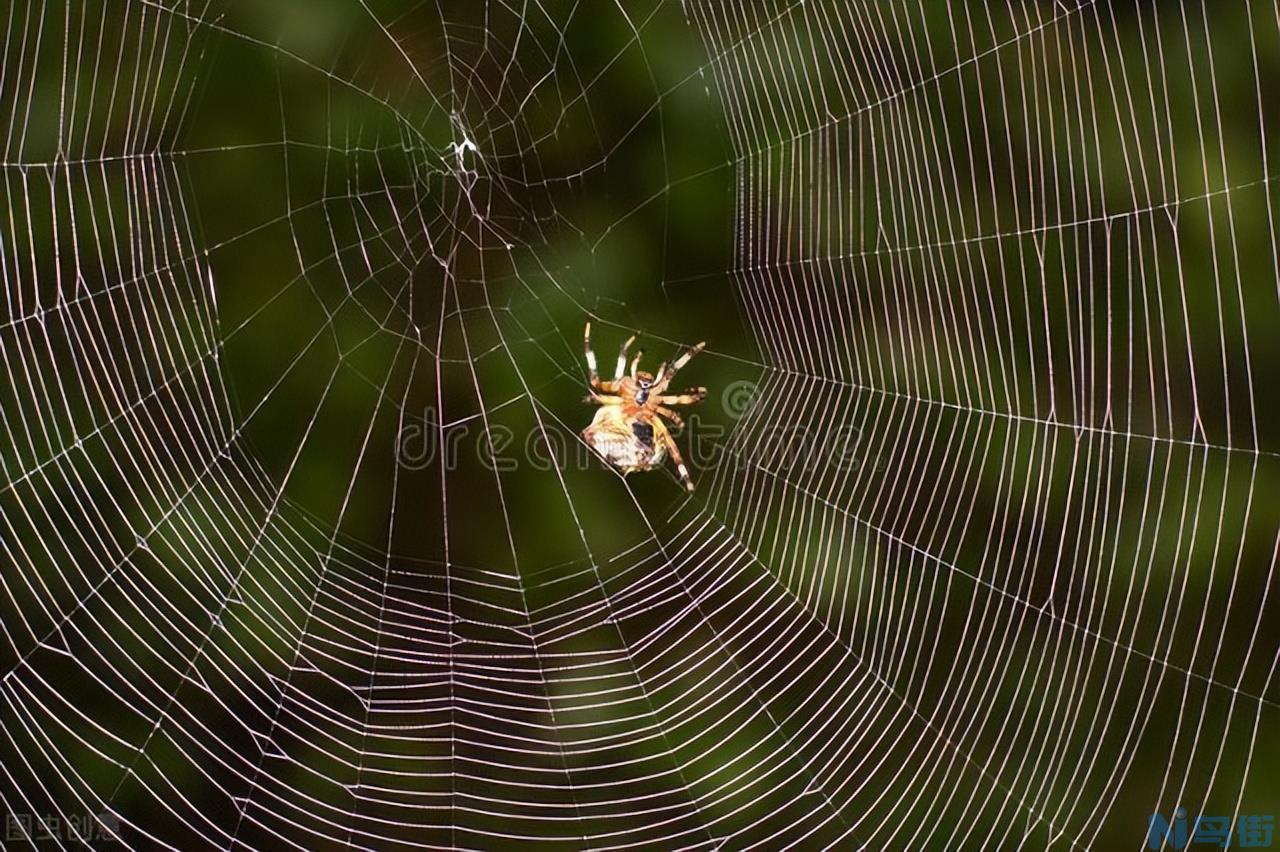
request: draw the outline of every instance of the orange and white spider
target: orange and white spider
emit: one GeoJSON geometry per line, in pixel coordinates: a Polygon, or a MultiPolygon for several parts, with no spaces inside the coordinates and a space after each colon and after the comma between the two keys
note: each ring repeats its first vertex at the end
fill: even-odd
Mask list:
{"type": "Polygon", "coordinates": [[[586,399],[601,406],[582,436],[605,460],[626,473],[656,469],[670,454],[687,489],[693,492],[694,484],[664,418],[670,421],[678,433],[683,427],[682,417],[668,406],[696,404],[705,398],[706,389],[701,387],[670,395],[665,393],[675,374],[705,347],[705,341],[690,348],[669,365],[664,361],[655,375],[637,370],[643,349],[631,360],[629,375],[625,373],[629,348],[636,338],[635,334],[623,344],[619,353],[614,381],[602,381],[598,376],[596,359],[591,347],[590,326],[587,322],[584,338],[585,353],[590,379],[591,393],[586,399]]]}

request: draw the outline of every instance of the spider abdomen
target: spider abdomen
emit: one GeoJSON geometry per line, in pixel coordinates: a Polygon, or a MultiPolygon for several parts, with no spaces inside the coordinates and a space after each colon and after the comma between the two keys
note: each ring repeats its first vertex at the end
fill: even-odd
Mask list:
{"type": "Polygon", "coordinates": [[[632,423],[632,431],[636,439],[651,450],[654,446],[654,431],[652,425],[646,422],[640,421],[636,421],[632,423]]]}
{"type": "Polygon", "coordinates": [[[592,422],[582,433],[586,442],[611,464],[627,472],[648,470],[658,466],[666,459],[666,450],[661,443],[655,442],[653,426],[641,417],[627,417],[618,406],[604,406],[597,411],[592,422]]]}

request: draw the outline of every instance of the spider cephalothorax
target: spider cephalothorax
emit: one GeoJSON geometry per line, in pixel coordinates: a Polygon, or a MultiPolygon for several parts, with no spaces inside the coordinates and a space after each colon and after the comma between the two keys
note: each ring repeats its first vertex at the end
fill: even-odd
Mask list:
{"type": "Polygon", "coordinates": [[[680,416],[668,406],[695,404],[706,396],[706,388],[691,389],[679,394],[667,394],[666,390],[675,374],[706,345],[702,342],[687,350],[671,364],[663,363],[655,375],[638,370],[642,350],[632,360],[627,374],[627,355],[635,334],[622,345],[617,362],[615,380],[603,381],[598,377],[596,360],[590,341],[590,322],[585,329],[585,352],[590,378],[591,393],[587,400],[602,406],[582,434],[586,442],[606,460],[626,473],[657,468],[670,454],[687,489],[693,491],[694,485],[664,418],[670,421],[677,432],[684,427],[680,416]]]}

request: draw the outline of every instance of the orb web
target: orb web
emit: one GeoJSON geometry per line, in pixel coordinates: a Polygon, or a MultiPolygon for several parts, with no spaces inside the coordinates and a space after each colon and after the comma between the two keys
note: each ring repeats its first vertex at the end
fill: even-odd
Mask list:
{"type": "Polygon", "coordinates": [[[1258,733],[1276,722],[1277,419],[1266,389],[1275,372],[1278,272],[1273,178],[1280,15],[1265,3],[905,2],[460,3],[15,0],[4,14],[0,347],[0,798],[9,843],[194,848],[501,848],[516,842],[579,848],[1088,848],[1142,845],[1151,813],[1264,814],[1274,811],[1276,746],[1258,733]],[[639,326],[655,360],[706,337],[710,346],[690,367],[712,391],[691,432],[698,492],[686,496],[671,472],[627,478],[583,457],[581,326],[591,318],[602,354],[639,326]]]}

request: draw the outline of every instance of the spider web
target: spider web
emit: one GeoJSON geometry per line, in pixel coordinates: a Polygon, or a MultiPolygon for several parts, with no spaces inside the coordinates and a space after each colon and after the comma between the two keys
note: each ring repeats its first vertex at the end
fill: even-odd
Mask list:
{"type": "Polygon", "coordinates": [[[15,0],[3,14],[0,371],[0,798],[10,845],[255,848],[564,846],[973,848],[1142,846],[1150,813],[1274,814],[1276,663],[1280,640],[1272,588],[1277,548],[1276,311],[1280,287],[1273,184],[1280,15],[1272,3],[652,2],[643,3],[152,0],[15,0]],[[688,497],[670,474],[630,477],[571,460],[587,417],[579,334],[591,318],[603,357],[637,326],[656,357],[708,338],[688,373],[708,387],[713,457],[693,459],[700,489],[688,497]]]}

